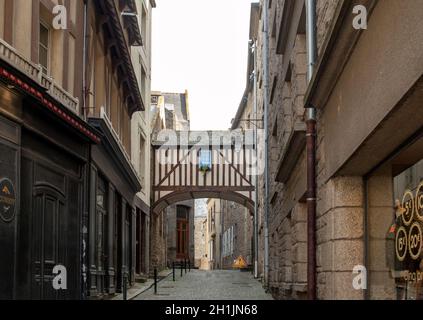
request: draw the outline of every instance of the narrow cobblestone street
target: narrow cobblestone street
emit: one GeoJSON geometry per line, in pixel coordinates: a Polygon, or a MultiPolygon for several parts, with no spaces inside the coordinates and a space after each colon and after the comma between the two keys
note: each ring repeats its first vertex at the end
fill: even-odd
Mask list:
{"type": "Polygon", "coordinates": [[[178,269],[176,275],[176,280],[174,283],[171,275],[158,284],[158,294],[154,295],[154,287],[138,296],[133,300],[272,300],[271,294],[266,294],[260,282],[254,279],[252,275],[248,272],[232,271],[223,270],[207,271],[192,270],[181,277],[178,269]]]}

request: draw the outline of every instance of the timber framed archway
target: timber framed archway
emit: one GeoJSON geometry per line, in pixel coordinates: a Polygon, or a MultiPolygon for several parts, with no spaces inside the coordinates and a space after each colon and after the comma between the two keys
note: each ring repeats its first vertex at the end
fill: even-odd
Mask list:
{"type": "Polygon", "coordinates": [[[256,171],[256,153],[252,137],[243,131],[229,132],[224,131],[178,132],[166,132],[166,137],[153,139],[153,200],[152,211],[157,214],[161,212],[170,205],[190,199],[215,198],[232,201],[243,205],[252,212],[254,211],[255,187],[253,181],[253,175],[256,171]],[[203,161],[205,154],[209,161],[205,169],[203,161]]]}
{"type": "Polygon", "coordinates": [[[232,191],[221,192],[217,191],[214,192],[209,190],[189,191],[186,190],[182,191],[178,191],[172,192],[163,197],[157,202],[153,206],[153,212],[158,213],[162,211],[167,207],[174,204],[188,200],[193,199],[202,199],[209,198],[226,200],[238,203],[246,207],[250,212],[254,212],[254,201],[236,192],[232,191]]]}

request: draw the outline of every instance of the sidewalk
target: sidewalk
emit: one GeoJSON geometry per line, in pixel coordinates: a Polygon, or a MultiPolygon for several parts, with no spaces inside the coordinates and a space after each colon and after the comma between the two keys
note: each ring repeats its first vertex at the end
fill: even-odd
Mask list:
{"type": "MultiPolygon", "coordinates": [[[[154,283],[154,279],[150,278],[145,282],[143,283],[137,283],[129,289],[128,288],[127,295],[127,300],[131,300],[135,298],[139,295],[143,293],[153,287],[154,283]]],[[[172,270],[167,269],[160,272],[159,272],[158,276],[158,280],[159,282],[172,274],[172,270]]],[[[123,294],[118,294],[118,295],[112,298],[111,300],[123,300],[123,294]]]]}

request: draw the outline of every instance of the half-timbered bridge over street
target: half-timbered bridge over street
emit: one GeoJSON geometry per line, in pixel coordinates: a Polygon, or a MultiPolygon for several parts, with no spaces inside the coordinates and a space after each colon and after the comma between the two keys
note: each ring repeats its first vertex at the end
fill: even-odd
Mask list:
{"type": "Polygon", "coordinates": [[[178,131],[164,130],[154,136],[153,143],[153,191],[154,203],[152,208],[155,213],[159,213],[171,204],[191,199],[210,198],[216,198],[233,201],[242,204],[252,212],[254,207],[255,189],[253,178],[260,170],[256,154],[254,131],[178,131]]]}

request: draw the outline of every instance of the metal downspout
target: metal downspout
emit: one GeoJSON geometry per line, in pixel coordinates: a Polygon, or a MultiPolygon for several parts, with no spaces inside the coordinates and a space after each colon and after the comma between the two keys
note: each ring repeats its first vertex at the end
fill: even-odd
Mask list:
{"type": "MultiPolygon", "coordinates": [[[[85,177],[86,177],[85,186],[86,190],[84,200],[84,208],[80,223],[81,233],[81,299],[85,301],[88,297],[89,265],[88,257],[89,245],[89,215],[90,205],[91,175],[91,152],[92,146],[90,143],[89,148],[89,153],[88,162],[86,166],[85,177]]],[[[87,120],[86,113],[86,54],[87,48],[86,50],[87,27],[88,7],[87,0],[84,0],[84,27],[83,60],[83,81],[82,85],[83,89],[83,100],[82,111],[84,120],[87,120]]]]}
{"type": "MultiPolygon", "coordinates": [[[[316,258],[316,206],[317,202],[316,181],[316,109],[312,106],[307,106],[306,131],[307,167],[307,256],[307,274],[308,300],[317,300],[317,287],[316,258]]],[[[314,69],[316,61],[316,4],[315,0],[306,0],[307,42],[308,70],[308,82],[310,82],[314,73],[314,69]]]]}
{"type": "Polygon", "coordinates": [[[268,158],[269,147],[268,121],[269,99],[269,25],[268,0],[263,0],[263,34],[264,38],[263,45],[263,73],[264,91],[263,95],[264,109],[264,124],[265,146],[265,150],[264,154],[265,158],[265,169],[264,176],[265,184],[264,207],[264,279],[264,284],[265,288],[268,288],[269,280],[269,163],[268,158]]]}
{"type": "MultiPolygon", "coordinates": [[[[258,199],[259,201],[258,192],[258,163],[256,163],[256,171],[254,176],[255,194],[254,220],[254,226],[253,224],[254,230],[254,277],[258,279],[258,199]]],[[[254,99],[253,110],[254,118],[258,120],[258,107],[257,109],[258,101],[257,90],[258,86],[257,81],[257,40],[254,40],[253,44],[254,62],[254,99]]],[[[258,161],[258,128],[257,123],[254,127],[254,134],[255,156],[258,161]]]]}
{"type": "Polygon", "coordinates": [[[82,96],[83,102],[82,110],[83,114],[83,118],[86,122],[88,117],[87,106],[87,95],[88,91],[87,80],[87,50],[88,44],[87,46],[88,36],[88,4],[87,0],[84,0],[84,15],[83,20],[84,18],[83,26],[84,30],[83,31],[84,35],[83,36],[83,64],[82,68],[83,74],[82,84],[83,90],[83,98],[82,96]]]}

